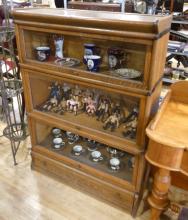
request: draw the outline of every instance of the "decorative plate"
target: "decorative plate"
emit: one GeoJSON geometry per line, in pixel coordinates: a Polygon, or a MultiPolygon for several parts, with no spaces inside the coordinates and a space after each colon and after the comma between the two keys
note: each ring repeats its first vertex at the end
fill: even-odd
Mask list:
{"type": "Polygon", "coordinates": [[[72,67],[78,65],[80,62],[81,61],[75,58],[64,57],[66,58],[58,59],[56,60],[55,63],[61,66],[72,67]]]}
{"type": "Polygon", "coordinates": [[[125,68],[121,68],[121,69],[114,70],[113,75],[119,77],[125,78],[126,79],[130,79],[137,78],[141,76],[141,72],[137,71],[137,70],[125,68]]]}

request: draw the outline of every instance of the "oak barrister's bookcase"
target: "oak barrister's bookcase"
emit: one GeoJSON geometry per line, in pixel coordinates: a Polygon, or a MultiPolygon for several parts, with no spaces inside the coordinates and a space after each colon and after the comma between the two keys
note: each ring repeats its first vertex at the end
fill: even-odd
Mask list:
{"type": "Polygon", "coordinates": [[[167,16],[151,16],[145,15],[75,10],[49,9],[18,9],[13,12],[24,88],[32,146],[32,168],[41,172],[55,175],[68,184],[118,207],[134,213],[136,209],[141,192],[145,165],[144,155],[146,144],[145,129],[150,119],[157,109],[165,60],[171,17],[167,16]],[[108,100],[108,108],[112,110],[115,103],[119,103],[119,126],[112,131],[104,128],[104,122],[109,116],[109,112],[104,120],[97,120],[97,110],[95,115],[89,115],[84,112],[84,107],[81,107],[76,115],[65,108],[61,115],[57,111],[45,110],[40,107],[48,100],[50,93],[49,87],[56,82],[64,91],[67,85],[72,95],[79,91],[78,97],[82,99],[86,93],[92,94],[97,109],[102,99],[108,100]],[[79,156],[72,155],[72,145],[68,143],[65,137],[65,146],[58,150],[53,148],[51,130],[55,127],[79,135],[79,143],[84,147],[84,153],[79,156]],[[134,78],[117,75],[115,71],[108,70],[108,49],[112,47],[121,48],[124,52],[126,58],[122,64],[123,68],[140,71],[139,77],[134,78]],[[95,44],[100,49],[101,63],[99,72],[91,72],[86,70],[86,66],[83,61],[85,43],[95,44]],[[63,37],[64,41],[63,49],[64,57],[74,58],[80,61],[79,65],[72,67],[60,65],[56,62],[55,55],[54,36],[63,37]],[[132,136],[123,135],[126,119],[136,106],[137,110],[137,121],[136,134],[132,136]],[[103,160],[97,163],[91,160],[87,145],[88,139],[96,141],[99,145],[97,149],[103,154],[103,160]],[[120,159],[120,169],[114,171],[108,166],[111,155],[108,150],[110,146],[116,149],[123,155],[120,159]],[[41,62],[36,59],[35,47],[48,45],[51,49],[51,55],[47,61],[41,62]]]}

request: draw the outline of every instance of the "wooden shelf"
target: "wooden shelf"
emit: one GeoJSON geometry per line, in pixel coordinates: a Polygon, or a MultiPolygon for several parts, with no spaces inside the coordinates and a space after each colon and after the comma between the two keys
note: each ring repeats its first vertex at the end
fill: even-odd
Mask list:
{"type": "MultiPolygon", "coordinates": [[[[114,179],[113,182],[117,181],[116,182],[117,185],[121,185],[122,186],[130,184],[130,187],[133,183],[133,169],[128,168],[128,160],[131,156],[127,154],[121,158],[120,159],[121,164],[120,166],[120,170],[118,171],[114,171],[110,169],[109,164],[110,155],[107,151],[105,147],[101,145],[98,149],[101,152],[104,159],[101,161],[97,162],[93,162],[90,157],[90,151],[88,151],[86,144],[82,140],[77,142],[76,144],[81,144],[84,148],[84,152],[79,156],[75,156],[72,152],[72,148],[75,144],[68,144],[66,140],[66,145],[61,149],[54,149],[52,146],[52,137],[48,136],[45,140],[41,142],[38,146],[44,148],[48,150],[48,152],[53,152],[51,155],[53,160],[53,155],[58,154],[57,158],[65,163],[67,162],[67,165],[70,165],[76,168],[78,168],[84,172],[88,172],[91,174],[96,172],[96,176],[103,176],[102,180],[103,178],[104,180],[104,174],[108,181],[111,181],[113,175],[114,179]],[[101,172],[103,172],[103,175],[101,175],[101,172]],[[90,173],[90,169],[92,169],[92,170],[90,173]]],[[[133,186],[132,189],[133,191],[133,186]]]]}
{"type": "Polygon", "coordinates": [[[103,130],[101,125],[100,123],[99,131],[97,128],[93,128],[87,124],[81,124],[79,119],[78,118],[79,122],[76,123],[76,122],[72,120],[72,114],[69,114],[71,120],[67,120],[67,117],[65,120],[65,117],[54,114],[37,111],[28,114],[31,118],[47,123],[55,127],[62,128],[60,129],[66,130],[91,139],[116,148],[126,151],[135,155],[141,153],[144,149],[142,148],[133,141],[125,138],[122,135],[121,137],[117,131],[116,132],[117,136],[112,132],[103,130]]]}

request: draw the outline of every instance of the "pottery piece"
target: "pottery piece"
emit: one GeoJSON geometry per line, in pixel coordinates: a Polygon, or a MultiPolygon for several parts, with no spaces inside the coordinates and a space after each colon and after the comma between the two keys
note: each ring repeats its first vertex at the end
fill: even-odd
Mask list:
{"type": "Polygon", "coordinates": [[[87,66],[87,69],[92,72],[97,72],[99,71],[99,67],[101,62],[101,57],[97,55],[85,55],[84,58],[85,61],[87,66]]]}
{"type": "Polygon", "coordinates": [[[109,48],[108,51],[108,63],[109,67],[111,70],[121,68],[122,64],[122,62],[124,59],[124,52],[121,48],[113,47],[111,48],[109,48]]]}
{"type": "Polygon", "coordinates": [[[96,162],[103,160],[103,156],[102,158],[101,153],[100,151],[93,151],[91,154],[92,159],[95,163],[96,162]]]}
{"type": "Polygon", "coordinates": [[[42,62],[48,60],[48,59],[50,55],[50,47],[46,46],[39,46],[35,48],[36,54],[36,58],[37,60],[42,62]]]}
{"type": "Polygon", "coordinates": [[[65,143],[62,138],[54,138],[53,141],[53,146],[55,149],[59,149],[65,145],[65,143]]]}
{"type": "Polygon", "coordinates": [[[112,158],[111,160],[110,158],[110,166],[112,170],[119,170],[120,168],[120,160],[116,158],[112,158]]]}
{"type": "Polygon", "coordinates": [[[77,156],[79,156],[83,151],[83,147],[80,145],[75,145],[73,148],[73,153],[77,156]]]}

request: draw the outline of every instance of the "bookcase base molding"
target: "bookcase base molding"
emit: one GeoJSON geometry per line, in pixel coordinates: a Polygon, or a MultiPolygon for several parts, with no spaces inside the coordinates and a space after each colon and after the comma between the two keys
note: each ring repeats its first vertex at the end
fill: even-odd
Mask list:
{"type": "Polygon", "coordinates": [[[111,205],[123,210],[131,214],[137,201],[137,194],[133,192],[130,192],[124,189],[111,184],[105,181],[100,180],[90,175],[71,167],[66,165],[62,162],[52,159],[41,154],[36,152],[32,152],[32,169],[40,172],[48,176],[50,176],[59,180],[73,188],[77,189],[111,205]]]}

